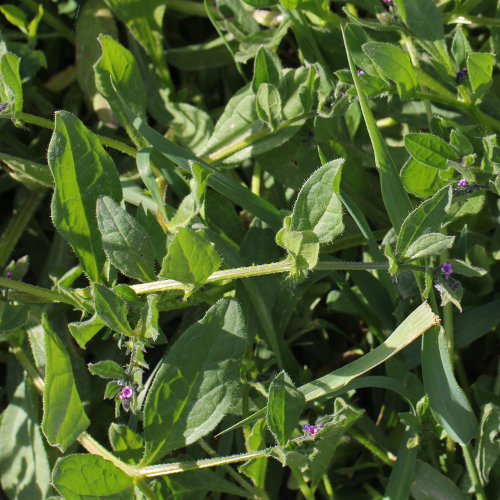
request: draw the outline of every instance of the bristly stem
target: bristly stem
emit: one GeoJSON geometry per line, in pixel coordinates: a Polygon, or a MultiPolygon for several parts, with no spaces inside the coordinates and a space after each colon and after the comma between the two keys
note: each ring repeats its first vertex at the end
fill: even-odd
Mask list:
{"type": "Polygon", "coordinates": [[[468,473],[475,490],[477,500],[486,500],[485,492],[480,479],[479,474],[473,454],[470,443],[462,446],[465,461],[468,473]]]}

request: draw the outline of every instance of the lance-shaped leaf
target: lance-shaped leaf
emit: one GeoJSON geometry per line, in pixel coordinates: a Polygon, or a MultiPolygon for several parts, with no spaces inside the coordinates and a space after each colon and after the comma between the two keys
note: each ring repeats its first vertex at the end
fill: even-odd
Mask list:
{"type": "Polygon", "coordinates": [[[445,187],[430,199],[423,202],[412,212],[408,215],[403,224],[397,238],[395,253],[398,258],[406,253],[410,245],[423,235],[438,230],[446,215],[446,212],[451,202],[451,188],[445,187]]]}
{"type": "Polygon", "coordinates": [[[91,281],[102,282],[104,278],[103,269],[105,258],[96,217],[96,203],[99,196],[106,195],[118,202],[122,200],[122,190],[118,174],[112,159],[103,148],[95,135],[91,132],[71,113],[64,111],[58,111],[55,118],[55,126],[48,152],[48,163],[54,178],[55,188],[51,206],[53,223],[70,244],[80,260],[83,268],[91,281]]]}
{"type": "Polygon", "coordinates": [[[420,236],[408,247],[403,256],[404,260],[411,260],[420,259],[432,255],[437,255],[448,249],[450,249],[453,245],[455,238],[454,236],[449,236],[439,233],[428,233],[420,236]]]}
{"type": "Polygon", "coordinates": [[[221,262],[221,259],[211,244],[207,236],[202,232],[197,232],[180,227],[169,247],[168,253],[163,261],[160,276],[178,281],[182,284],[184,289],[188,294],[193,292],[197,288],[204,284],[209,275],[217,270],[221,262]]]}
{"type": "Polygon", "coordinates": [[[495,55],[490,53],[471,53],[467,59],[467,66],[470,83],[473,91],[478,95],[484,94],[493,83],[492,76],[493,67],[495,63],[495,55]]]}
{"type": "Polygon", "coordinates": [[[68,324],[68,328],[71,334],[82,348],[85,348],[87,342],[91,340],[105,325],[105,324],[96,313],[92,317],[85,321],[81,322],[76,322],[68,324]]]}
{"type": "Polygon", "coordinates": [[[111,329],[129,336],[133,335],[133,332],[127,320],[127,309],[124,301],[113,291],[95,282],[93,287],[94,293],[94,300],[96,312],[100,319],[111,329]]]}
{"type": "Polygon", "coordinates": [[[265,83],[260,85],[256,98],[256,108],[257,114],[261,120],[265,122],[272,131],[275,132],[279,126],[281,119],[281,101],[279,93],[276,87],[271,84],[265,83]]]}
{"type": "Polygon", "coordinates": [[[0,58],[0,100],[2,104],[10,103],[11,107],[11,113],[15,118],[22,111],[23,103],[23,97],[21,80],[19,70],[20,59],[15,55],[9,52],[5,52],[0,58]]]}
{"type": "Polygon", "coordinates": [[[113,463],[99,456],[88,454],[74,454],[58,459],[52,473],[52,483],[58,492],[65,498],[71,500],[90,498],[102,498],[126,500],[132,500],[134,488],[132,477],[116,467],[113,463]]]}
{"type": "Polygon", "coordinates": [[[45,384],[43,398],[43,412],[42,429],[50,445],[56,446],[63,451],[78,438],[81,433],[89,426],[90,422],[85,412],[76,387],[70,359],[62,341],[45,317],[43,323],[45,334],[45,347],[46,357],[45,384]]]}
{"type": "Polygon", "coordinates": [[[192,443],[212,431],[226,413],[232,401],[239,379],[239,368],[245,348],[245,324],[241,309],[236,299],[224,298],[211,307],[203,319],[188,328],[170,350],[160,367],[147,397],[144,409],[144,433],[146,441],[146,451],[143,465],[149,463],[174,450],[192,443]]]}
{"type": "Polygon", "coordinates": [[[269,392],[267,411],[267,424],[280,446],[284,446],[290,438],[297,426],[302,411],[305,405],[305,399],[302,393],[297,390],[289,376],[283,371],[276,376],[271,384],[269,392]]]}
{"type": "Polygon", "coordinates": [[[117,363],[111,360],[105,360],[95,363],[90,363],[87,365],[90,372],[94,375],[96,375],[102,378],[117,379],[121,379],[125,377],[125,370],[117,363]]]}
{"type": "Polygon", "coordinates": [[[314,172],[304,184],[299,193],[291,215],[290,226],[290,231],[313,231],[318,237],[320,243],[327,243],[343,231],[344,227],[342,220],[342,205],[339,193],[340,179],[343,159],[336,159],[324,165],[314,172]]]}
{"type": "Polygon", "coordinates": [[[102,245],[109,260],[118,270],[127,276],[143,281],[151,281],[155,280],[154,263],[155,257],[149,236],[141,225],[112,199],[104,195],[97,200],[97,219],[102,238],[102,245]]]}
{"type": "Polygon", "coordinates": [[[404,139],[406,148],[412,157],[417,161],[431,167],[442,170],[447,170],[449,167],[447,160],[457,161],[458,157],[454,149],[438,136],[426,133],[412,133],[406,135],[404,139]]]}
{"type": "Polygon", "coordinates": [[[286,97],[286,91],[281,64],[277,55],[263,45],[259,50],[255,59],[254,70],[254,76],[252,82],[252,90],[256,95],[261,85],[265,83],[270,84],[278,90],[281,97],[286,97]]]}

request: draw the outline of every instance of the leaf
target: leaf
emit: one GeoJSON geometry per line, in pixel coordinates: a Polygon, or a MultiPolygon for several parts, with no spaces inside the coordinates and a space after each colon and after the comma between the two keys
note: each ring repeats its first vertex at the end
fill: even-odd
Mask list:
{"type": "Polygon", "coordinates": [[[146,450],[142,465],[148,464],[177,449],[192,443],[213,430],[228,410],[232,402],[239,379],[239,368],[245,348],[245,325],[240,306],[234,299],[223,298],[209,309],[204,318],[188,328],[170,350],[161,365],[148,394],[144,409],[144,434],[146,442],[146,450]]]}
{"type": "Polygon", "coordinates": [[[421,198],[427,198],[433,196],[439,189],[448,184],[449,181],[445,180],[440,175],[440,171],[444,174],[449,175],[447,171],[440,170],[423,164],[410,157],[404,165],[401,171],[401,178],[406,190],[412,194],[421,198]]]}
{"type": "Polygon", "coordinates": [[[121,272],[127,276],[134,278],[140,281],[155,281],[154,262],[155,257],[149,236],[143,227],[111,198],[107,196],[100,196],[97,201],[97,220],[102,239],[102,246],[110,262],[121,272]]]}
{"type": "Polygon", "coordinates": [[[147,143],[130,122],[114,92],[113,84],[130,106],[133,112],[140,117],[146,117],[146,95],[139,70],[132,53],[109,36],[100,35],[98,39],[102,49],[102,55],[94,66],[96,87],[99,92],[108,102],[118,122],[124,127],[131,138],[138,147],[145,147],[147,143]]]}
{"type": "Polygon", "coordinates": [[[163,261],[160,276],[166,278],[173,279],[182,283],[184,290],[188,295],[198,288],[203,285],[208,277],[219,268],[221,261],[220,257],[210,243],[204,232],[197,232],[180,227],[169,247],[167,255],[163,261]]]}
{"type": "Polygon", "coordinates": [[[6,332],[20,327],[24,325],[28,320],[28,316],[29,312],[27,308],[23,306],[19,305],[13,305],[2,301],[0,304],[0,332],[6,332]]]}
{"type": "Polygon", "coordinates": [[[408,54],[398,47],[390,44],[378,42],[368,42],[362,46],[363,51],[368,55],[375,65],[385,77],[393,81],[396,85],[401,99],[406,100],[413,97],[418,87],[418,82],[415,70],[412,65],[408,54]]]}
{"type": "Polygon", "coordinates": [[[487,485],[490,472],[500,454],[500,443],[498,439],[500,432],[500,409],[492,403],[488,403],[482,407],[480,427],[479,428],[479,438],[476,445],[475,454],[475,459],[477,468],[480,475],[482,484],[487,485]]]}
{"type": "Polygon", "coordinates": [[[38,421],[37,411],[38,402],[34,397],[33,390],[28,381],[24,380],[16,388],[9,404],[4,410],[0,422],[0,479],[2,486],[2,490],[10,499],[29,500],[37,498],[46,498],[50,487],[50,468],[38,421]]]}
{"type": "Polygon", "coordinates": [[[450,167],[447,162],[449,160],[457,161],[458,157],[453,148],[447,144],[444,140],[437,136],[425,133],[410,133],[404,137],[406,149],[415,160],[427,166],[442,170],[446,170],[450,167]]]}
{"type": "Polygon", "coordinates": [[[42,430],[47,440],[51,446],[57,446],[61,451],[65,451],[89,425],[90,421],[86,415],[76,387],[70,358],[62,341],[49,323],[45,316],[43,322],[45,333],[45,345],[46,359],[45,382],[43,398],[43,411],[42,430]]]}
{"type": "Polygon", "coordinates": [[[441,500],[466,500],[470,497],[463,493],[461,489],[448,478],[430,465],[417,459],[416,467],[411,489],[411,495],[416,500],[427,500],[433,498],[438,498],[441,500]]]}
{"type": "Polygon", "coordinates": [[[453,269],[453,273],[454,273],[468,277],[479,277],[483,276],[487,274],[486,270],[482,268],[474,266],[464,261],[456,259],[452,259],[448,261],[452,264],[453,269]]]}
{"type": "Polygon", "coordinates": [[[420,236],[409,245],[403,256],[404,259],[409,261],[433,255],[438,255],[446,250],[450,249],[453,245],[455,238],[454,236],[448,236],[441,233],[428,233],[420,236]]]}
{"type": "Polygon", "coordinates": [[[28,24],[27,17],[23,10],[20,9],[16,6],[11,4],[6,4],[0,7],[0,11],[10,23],[20,29],[24,34],[28,35],[28,30],[27,28],[28,24]]]}
{"type": "Polygon", "coordinates": [[[95,282],[93,286],[95,308],[97,314],[106,325],[113,330],[128,336],[132,336],[133,332],[127,320],[127,309],[124,301],[113,291],[95,282]]]}
{"type": "Polygon", "coordinates": [[[477,422],[468,400],[465,394],[458,384],[453,374],[453,370],[450,360],[444,330],[436,327],[431,329],[423,336],[422,347],[422,369],[424,385],[433,414],[439,423],[453,440],[464,446],[477,435],[477,422]]]}
{"type": "Polygon", "coordinates": [[[451,188],[445,187],[428,200],[423,202],[412,212],[408,216],[405,220],[398,235],[396,245],[395,254],[398,259],[406,253],[410,245],[416,241],[420,236],[437,230],[443,222],[452,199],[451,188]]]}
{"type": "Polygon", "coordinates": [[[495,58],[494,54],[486,53],[470,53],[467,59],[467,66],[469,78],[473,92],[479,97],[486,93],[493,82],[492,75],[493,67],[495,63],[495,58]]]}
{"type": "Polygon", "coordinates": [[[316,170],[304,184],[299,193],[291,215],[290,226],[290,231],[313,231],[318,237],[320,243],[327,243],[343,231],[344,227],[342,220],[342,205],[339,193],[341,171],[344,159],[333,160],[316,170]]]}
{"type": "Polygon", "coordinates": [[[104,271],[105,255],[102,247],[101,238],[96,218],[96,203],[99,196],[106,195],[118,202],[122,200],[122,190],[117,171],[111,158],[105,151],[94,134],[87,129],[74,115],[65,111],[58,111],[55,116],[55,126],[48,150],[48,163],[54,179],[55,188],[51,206],[53,223],[69,243],[77,255],[85,272],[91,281],[100,282],[104,281],[104,271]]]}
{"type": "Polygon", "coordinates": [[[88,321],[69,323],[68,328],[71,334],[75,339],[81,348],[85,348],[86,344],[106,325],[99,317],[97,313],[87,320],[88,321]]]}
{"type": "Polygon", "coordinates": [[[109,429],[109,440],[115,454],[119,459],[128,463],[135,464],[139,462],[143,454],[143,449],[144,443],[142,437],[125,425],[117,424],[113,422],[109,429]]]}
{"type": "Polygon", "coordinates": [[[410,29],[419,37],[432,42],[439,41],[444,39],[444,33],[440,13],[433,0],[394,0],[403,18],[410,29]]]}
{"type": "Polygon", "coordinates": [[[280,446],[285,446],[287,442],[291,437],[297,426],[302,411],[305,405],[305,397],[295,387],[292,381],[285,371],[281,371],[273,380],[270,386],[268,399],[267,412],[267,425],[280,446]]]}
{"type": "Polygon", "coordinates": [[[73,500],[103,498],[111,500],[132,500],[134,496],[134,486],[132,478],[124,472],[113,465],[113,463],[99,456],[90,454],[78,455],[74,454],[60,458],[56,462],[52,474],[52,483],[59,493],[67,500],[73,500]]]}
{"type": "Polygon", "coordinates": [[[134,37],[142,46],[153,62],[155,68],[157,73],[163,82],[169,89],[173,90],[170,74],[167,67],[163,52],[163,35],[162,22],[166,7],[163,0],[143,0],[139,3],[134,0],[105,0],[114,13],[122,22],[126,24],[134,37]]]}
{"type": "Polygon", "coordinates": [[[256,106],[257,114],[262,121],[265,122],[272,132],[276,132],[281,121],[281,102],[278,90],[274,85],[264,83],[260,85],[256,98],[256,106]]]}
{"type": "Polygon", "coordinates": [[[15,55],[9,52],[5,52],[0,58],[0,103],[11,103],[11,113],[14,118],[17,118],[23,107],[23,96],[21,80],[19,72],[20,59],[15,55]]]}
{"type": "Polygon", "coordinates": [[[458,27],[455,31],[452,43],[451,50],[456,63],[459,68],[463,67],[466,63],[468,55],[472,53],[472,49],[468,41],[466,36],[466,32],[462,27],[458,27]]]}
{"type": "Polygon", "coordinates": [[[36,189],[42,186],[53,188],[53,178],[47,165],[43,165],[24,158],[17,157],[5,154],[6,153],[0,153],[0,160],[11,170],[7,170],[10,176],[16,180],[25,184],[28,189],[36,189]]]}
{"type": "Polygon", "coordinates": [[[95,363],[88,363],[88,368],[91,373],[98,376],[102,378],[117,379],[121,379],[125,378],[125,370],[117,363],[110,360],[106,360],[95,363]]]}
{"type": "Polygon", "coordinates": [[[254,75],[251,84],[253,92],[257,94],[259,89],[262,84],[269,84],[278,90],[280,97],[286,97],[286,90],[280,61],[277,55],[267,48],[263,46],[259,50],[255,59],[254,68],[254,75]]]}

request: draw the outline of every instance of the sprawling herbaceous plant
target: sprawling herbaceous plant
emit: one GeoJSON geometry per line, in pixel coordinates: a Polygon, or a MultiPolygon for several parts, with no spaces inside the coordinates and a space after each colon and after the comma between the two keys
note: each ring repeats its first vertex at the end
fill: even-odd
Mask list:
{"type": "Polygon", "coordinates": [[[443,499],[500,499],[500,376],[498,327],[500,266],[500,85],[496,53],[500,53],[500,3],[486,0],[148,0],[21,0],[0,5],[0,142],[2,213],[0,234],[0,494],[12,499],[189,499],[208,498],[443,499]]]}

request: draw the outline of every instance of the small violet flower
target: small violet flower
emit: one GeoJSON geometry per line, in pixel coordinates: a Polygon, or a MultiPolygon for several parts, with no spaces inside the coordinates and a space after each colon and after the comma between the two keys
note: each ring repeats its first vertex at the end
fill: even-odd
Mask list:
{"type": "Polygon", "coordinates": [[[123,386],[124,384],[125,383],[121,380],[117,380],[117,384],[120,386],[123,386]]]}
{"type": "MultiPolygon", "coordinates": [[[[441,271],[446,275],[449,275],[453,273],[453,271],[452,264],[446,262],[445,261],[441,267],[441,271]]],[[[447,279],[446,277],[445,279],[447,279]]]]}
{"type": "Polygon", "coordinates": [[[460,187],[464,187],[468,185],[467,179],[463,178],[461,179],[460,180],[458,184],[460,187]]]}
{"type": "Polygon", "coordinates": [[[319,430],[318,428],[313,425],[307,424],[305,424],[302,426],[304,431],[308,434],[312,436],[316,435],[319,430]]]}
{"type": "Polygon", "coordinates": [[[365,74],[365,71],[363,70],[359,70],[357,73],[357,75],[360,75],[365,74]]]}
{"type": "Polygon", "coordinates": [[[383,0],[384,3],[390,4],[392,1],[393,0],[383,0]]]}
{"type": "Polygon", "coordinates": [[[122,390],[119,396],[120,400],[127,399],[128,399],[133,395],[133,391],[131,387],[127,385],[122,390]]]}

